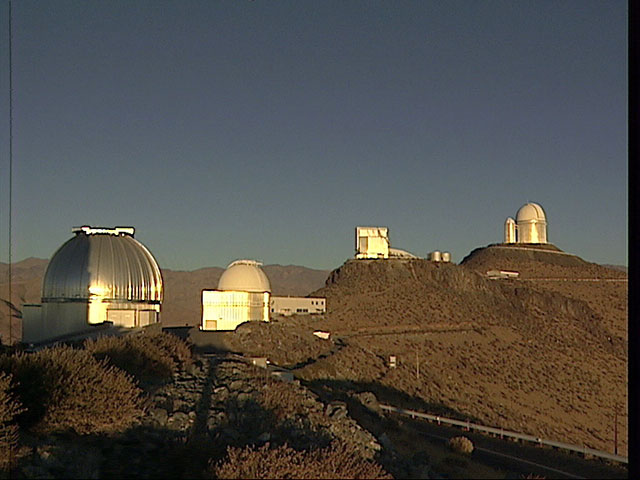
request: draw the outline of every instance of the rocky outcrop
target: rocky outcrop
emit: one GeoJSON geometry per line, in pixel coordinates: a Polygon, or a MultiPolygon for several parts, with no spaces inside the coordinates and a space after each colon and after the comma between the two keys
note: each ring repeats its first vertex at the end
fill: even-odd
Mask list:
{"type": "Polygon", "coordinates": [[[256,367],[238,357],[212,356],[197,358],[189,370],[177,373],[172,381],[149,395],[145,415],[135,427],[119,435],[81,437],[64,433],[42,437],[24,435],[22,439],[23,451],[15,475],[27,478],[86,478],[123,477],[133,478],[166,477],[168,468],[173,469],[177,476],[191,476],[197,472],[188,472],[183,452],[189,450],[194,462],[205,468],[212,452],[199,452],[193,445],[211,444],[218,447],[216,451],[223,453],[226,446],[263,445],[268,442],[273,445],[287,444],[296,449],[322,448],[335,439],[352,446],[365,458],[373,459],[381,448],[375,437],[350,417],[346,404],[339,402],[324,403],[311,391],[296,381],[280,381],[265,369],[256,367]]]}
{"type": "Polygon", "coordinates": [[[120,434],[109,436],[78,436],[66,433],[41,437],[24,434],[21,439],[23,449],[15,474],[27,478],[88,478],[119,477],[165,477],[166,464],[158,459],[179,445],[185,445],[193,434],[195,421],[199,414],[200,401],[209,381],[208,362],[198,358],[187,370],[178,372],[170,383],[162,387],[149,397],[146,414],[134,428],[120,434]]]}
{"type": "Polygon", "coordinates": [[[298,449],[304,449],[326,446],[334,438],[355,447],[365,458],[373,458],[381,448],[374,437],[358,425],[349,415],[346,405],[341,402],[333,402],[325,405],[313,392],[301,385],[298,381],[284,382],[271,378],[266,370],[238,361],[216,359],[213,366],[211,399],[207,422],[209,434],[214,441],[221,441],[232,446],[255,445],[259,446],[269,441],[272,445],[287,444],[298,449]]]}

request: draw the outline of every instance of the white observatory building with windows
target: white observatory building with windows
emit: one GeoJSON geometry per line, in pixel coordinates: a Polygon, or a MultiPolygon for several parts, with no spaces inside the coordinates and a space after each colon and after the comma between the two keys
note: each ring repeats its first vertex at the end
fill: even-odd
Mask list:
{"type": "Polygon", "coordinates": [[[206,289],[202,290],[202,318],[201,331],[212,331],[221,330],[225,331],[234,330],[242,323],[252,321],[258,321],[269,322],[271,314],[284,316],[321,314],[326,312],[326,298],[306,297],[280,297],[271,295],[271,287],[269,279],[262,269],[261,263],[254,260],[242,259],[231,263],[219,279],[218,288],[214,290],[206,289]]]}
{"type": "Polygon", "coordinates": [[[509,244],[544,244],[548,243],[547,236],[547,224],[546,215],[543,209],[539,204],[530,202],[524,205],[518,210],[515,221],[511,216],[507,218],[504,225],[504,243],[509,244]]]}
{"type": "Polygon", "coordinates": [[[214,290],[202,290],[202,330],[235,330],[238,325],[247,321],[269,321],[269,310],[271,291],[269,279],[260,267],[261,263],[254,260],[242,259],[231,263],[219,279],[218,288],[214,290]]]}
{"type": "Polygon", "coordinates": [[[22,342],[35,343],[89,330],[95,325],[111,322],[115,326],[130,328],[146,326],[158,322],[163,298],[163,280],[159,266],[150,251],[134,237],[135,228],[131,227],[99,228],[84,226],[71,229],[75,236],[63,244],[53,255],[47,267],[43,280],[41,304],[27,304],[23,306],[22,342]]]}

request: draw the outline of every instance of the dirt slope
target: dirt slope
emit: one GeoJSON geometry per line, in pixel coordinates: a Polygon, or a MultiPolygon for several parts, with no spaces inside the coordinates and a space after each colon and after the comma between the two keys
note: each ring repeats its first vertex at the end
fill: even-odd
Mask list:
{"type": "MultiPolygon", "coordinates": [[[[422,260],[396,261],[352,261],[332,272],[325,287],[314,293],[327,296],[328,314],[322,328],[343,336],[351,348],[337,355],[327,357],[300,371],[305,378],[319,380],[338,372],[341,378],[366,383],[380,389],[406,394],[431,406],[455,412],[462,418],[473,418],[485,423],[605,450],[612,450],[614,408],[626,413],[627,390],[626,307],[621,313],[607,307],[603,298],[583,299],[584,294],[567,295],[527,280],[488,280],[475,270],[469,259],[461,265],[435,264],[422,260]],[[397,355],[400,364],[396,369],[386,368],[389,355],[397,355]]],[[[569,278],[564,286],[588,284],[575,279],[599,275],[620,279],[623,273],[590,264],[576,257],[545,252],[531,256],[501,249],[489,249],[489,253],[478,251],[473,256],[477,270],[499,267],[539,275],[569,278]]],[[[626,292],[620,291],[621,299],[626,299],[626,292]]]]}
{"type": "Polygon", "coordinates": [[[462,261],[461,265],[482,274],[491,269],[518,271],[528,287],[541,292],[555,292],[570,298],[586,302],[600,317],[604,326],[617,336],[627,339],[627,306],[628,292],[627,273],[619,269],[587,262],[578,257],[503,248],[498,245],[475,250],[462,261]]]}

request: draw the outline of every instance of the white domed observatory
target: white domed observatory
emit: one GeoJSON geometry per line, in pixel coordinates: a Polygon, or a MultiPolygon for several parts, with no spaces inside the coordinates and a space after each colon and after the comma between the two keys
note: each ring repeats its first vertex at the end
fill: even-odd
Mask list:
{"type": "Polygon", "coordinates": [[[262,263],[252,260],[236,260],[230,264],[220,278],[218,284],[218,290],[223,291],[243,291],[257,293],[271,292],[271,288],[269,279],[261,268],[262,263]]]}
{"type": "Polygon", "coordinates": [[[221,276],[216,290],[202,290],[202,330],[235,330],[238,325],[247,321],[269,321],[269,309],[271,290],[269,279],[260,267],[262,264],[256,261],[243,259],[232,262],[221,276]]]}
{"type": "Polygon", "coordinates": [[[530,202],[522,206],[517,212],[515,221],[510,217],[506,219],[504,230],[504,243],[511,244],[515,243],[520,244],[547,244],[547,224],[546,215],[543,209],[539,204],[530,202]]]}
{"type": "Polygon", "coordinates": [[[99,228],[84,226],[71,229],[75,236],[63,244],[54,254],[49,263],[43,280],[41,305],[25,305],[23,323],[23,341],[32,343],[88,330],[94,325],[110,322],[114,325],[129,328],[146,326],[158,322],[163,296],[163,282],[160,269],[154,257],[144,245],[135,239],[133,227],[99,228]]]}

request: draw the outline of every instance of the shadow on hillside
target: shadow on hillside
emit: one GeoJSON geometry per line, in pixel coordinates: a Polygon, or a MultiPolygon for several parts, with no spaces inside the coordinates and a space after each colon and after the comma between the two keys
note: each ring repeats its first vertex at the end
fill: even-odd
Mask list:
{"type": "Polygon", "coordinates": [[[194,353],[201,354],[214,354],[235,353],[242,354],[242,352],[236,352],[230,346],[229,340],[235,333],[235,331],[202,331],[196,326],[186,326],[182,327],[163,327],[161,331],[174,335],[192,345],[194,353]]]}
{"type": "Polygon", "coordinates": [[[434,470],[451,478],[468,478],[477,469],[469,463],[474,461],[481,465],[477,471],[486,476],[488,469],[495,469],[489,475],[496,475],[502,472],[509,478],[524,478],[528,475],[539,475],[543,478],[553,472],[515,459],[523,458],[570,472],[576,472],[589,478],[628,478],[627,468],[598,459],[585,459],[581,455],[516,441],[503,440],[477,432],[471,432],[447,425],[437,425],[421,419],[383,413],[362,393],[369,392],[374,394],[379,404],[385,404],[465,421],[481,423],[477,418],[465,415],[441,404],[431,403],[398,390],[375,382],[357,382],[342,380],[318,379],[300,382],[317,394],[325,403],[337,400],[344,401],[347,405],[350,416],[377,438],[383,449],[378,459],[381,465],[396,478],[422,478],[424,471],[419,465],[426,462],[434,470]],[[509,453],[507,456],[495,456],[481,449],[468,458],[451,453],[445,439],[462,435],[470,438],[476,446],[509,453]],[[443,459],[430,458],[424,452],[424,441],[439,447],[443,459]],[[420,443],[411,443],[412,439],[417,435],[420,443]],[[450,465],[446,462],[459,462],[461,465],[450,465]],[[395,448],[404,444],[404,450],[395,448]]]}
{"type": "MultiPolygon", "coordinates": [[[[240,400],[239,395],[230,396],[222,401],[214,396],[214,392],[219,362],[212,358],[210,364],[210,375],[194,408],[182,412],[182,420],[193,417],[191,426],[183,430],[168,427],[167,421],[135,426],[121,433],[80,435],[71,433],[38,434],[22,429],[20,444],[23,450],[14,469],[0,477],[23,478],[211,478],[210,466],[224,460],[229,447],[261,446],[268,442],[273,446],[286,445],[297,450],[309,450],[328,446],[332,438],[330,432],[307,423],[280,418],[251,398],[240,400]]],[[[154,416],[157,405],[147,411],[146,418],[154,416]]]]}
{"type": "Polygon", "coordinates": [[[454,418],[463,421],[478,422],[479,418],[464,414],[441,403],[435,402],[430,402],[418,397],[412,396],[403,391],[375,382],[361,382],[346,380],[322,379],[300,382],[312,390],[324,400],[339,400],[348,402],[353,400],[353,393],[371,392],[375,395],[379,403],[401,408],[454,418]]]}

